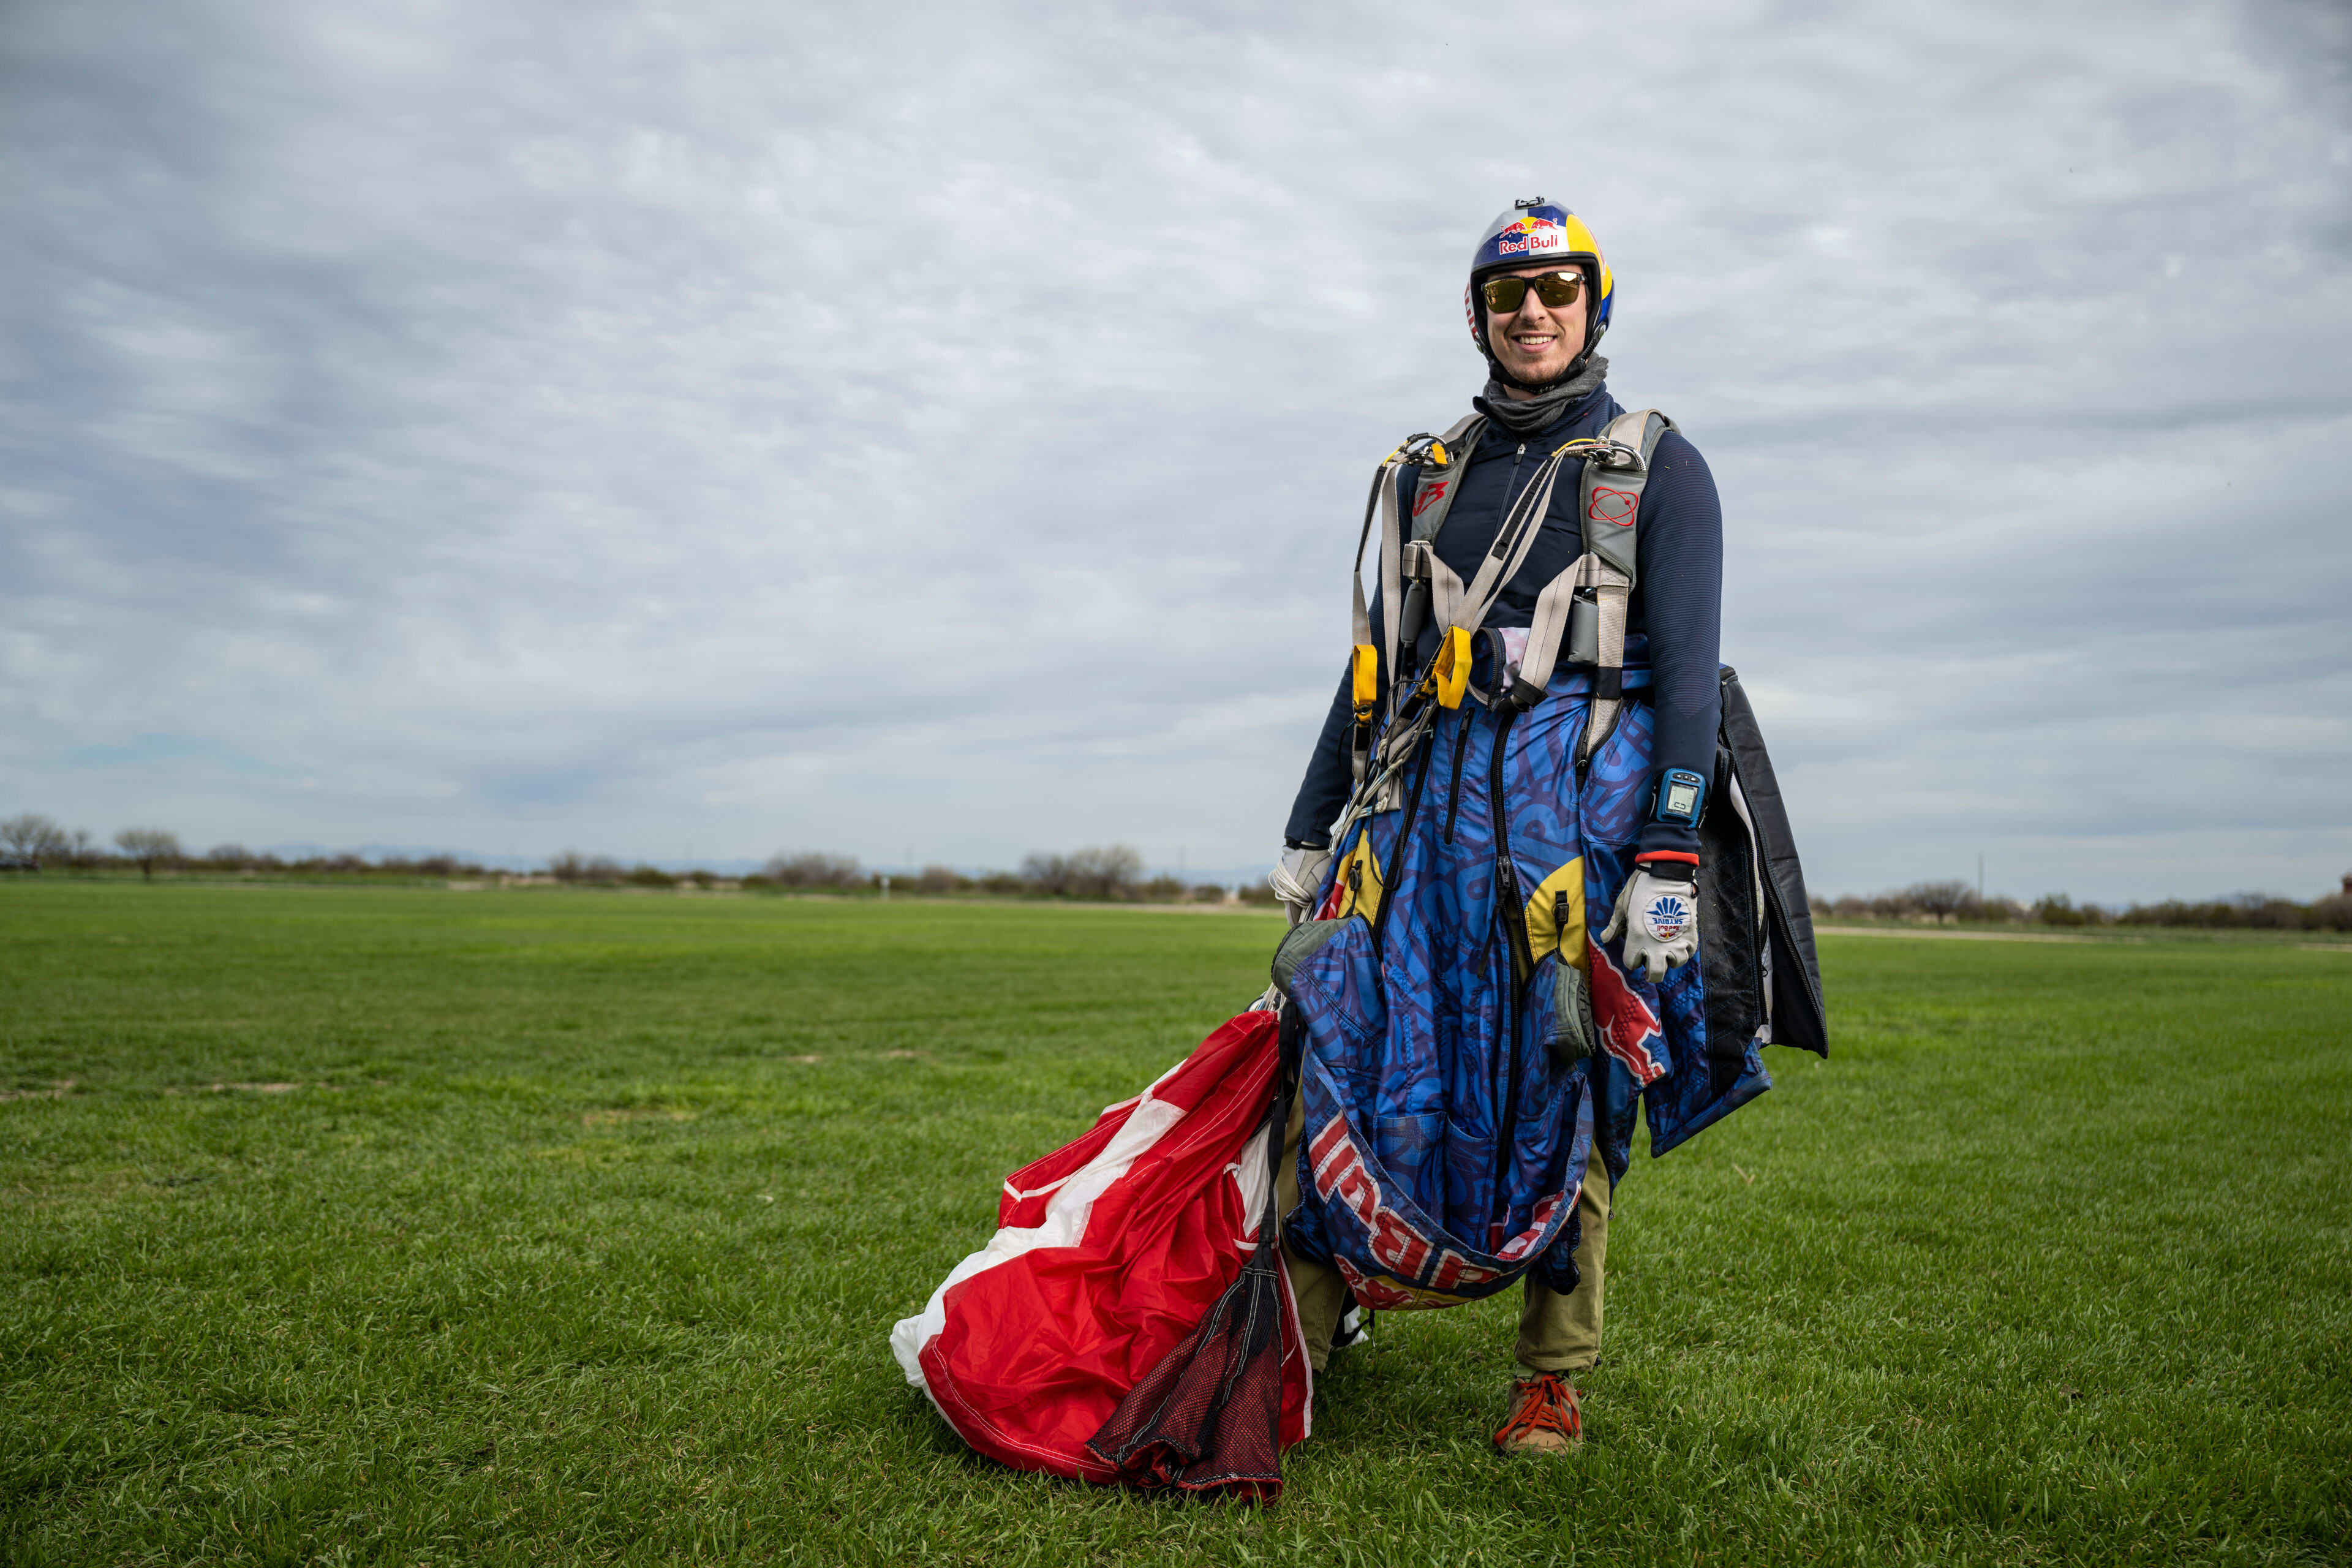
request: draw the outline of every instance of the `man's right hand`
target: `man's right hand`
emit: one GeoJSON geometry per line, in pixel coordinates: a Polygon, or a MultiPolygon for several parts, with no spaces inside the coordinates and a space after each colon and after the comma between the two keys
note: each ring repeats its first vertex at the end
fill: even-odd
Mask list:
{"type": "Polygon", "coordinates": [[[1307,917],[1317,901],[1332,857],[1331,849],[1287,844],[1266,881],[1286,910],[1291,924],[1296,925],[1307,917]]]}

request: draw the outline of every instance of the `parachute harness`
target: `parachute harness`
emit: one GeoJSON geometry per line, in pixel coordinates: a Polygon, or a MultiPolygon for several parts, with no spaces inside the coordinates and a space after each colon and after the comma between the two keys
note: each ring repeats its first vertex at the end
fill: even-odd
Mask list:
{"type": "Polygon", "coordinates": [[[1433,546],[1459,486],[1459,472],[1481,434],[1483,416],[1468,415],[1442,436],[1416,433],[1387,455],[1372,477],[1351,574],[1353,644],[1350,661],[1352,792],[1329,840],[1338,847],[1360,817],[1399,805],[1404,773],[1422,750],[1439,710],[1458,709],[1466,694],[1514,716],[1541,700],[1566,642],[1570,664],[1592,669],[1592,710],[1577,756],[1580,774],[1612,731],[1622,710],[1623,651],[1628,605],[1636,574],[1638,506],[1658,441],[1674,422],[1654,409],[1620,415],[1597,437],[1571,439],[1550,450],[1507,511],[1493,543],[1466,585],[1433,546]],[[1476,638],[1494,604],[1524,564],[1548,512],[1561,468],[1582,462],[1580,522],[1585,550],[1539,593],[1523,655],[1508,667],[1498,637],[1494,648],[1495,691],[1491,696],[1470,686],[1476,638]],[[1376,642],[1361,570],[1377,514],[1381,626],[1376,642]],[[1401,680],[1397,673],[1414,658],[1424,625],[1433,616],[1442,631],[1429,661],[1401,680]],[[1408,540],[1401,515],[1399,472],[1419,468],[1408,540]]]}

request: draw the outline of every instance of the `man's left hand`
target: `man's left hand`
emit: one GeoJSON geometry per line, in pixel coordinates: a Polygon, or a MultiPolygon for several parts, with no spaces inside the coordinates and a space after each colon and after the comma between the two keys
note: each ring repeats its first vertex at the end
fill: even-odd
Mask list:
{"type": "Polygon", "coordinates": [[[1668,970],[1689,961],[1696,952],[1699,937],[1695,864],[1684,861],[1640,861],[1620,891],[1609,922],[1601,934],[1603,942],[1623,933],[1622,952],[1625,969],[1640,971],[1653,984],[1662,980],[1668,970]]]}

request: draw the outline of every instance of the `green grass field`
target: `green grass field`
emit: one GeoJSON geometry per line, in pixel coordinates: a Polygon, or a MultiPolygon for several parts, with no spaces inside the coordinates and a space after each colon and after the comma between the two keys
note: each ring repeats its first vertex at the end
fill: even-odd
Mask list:
{"type": "Polygon", "coordinates": [[[2285,945],[1824,940],[1837,1059],[1769,1052],[1779,1089],[1664,1162],[1638,1156],[1612,1232],[1608,1356],[1590,1380],[1586,1448],[1552,1464],[1495,1458],[1517,1302],[1381,1320],[1375,1345],[1335,1358],[1313,1439],[1289,1456],[1289,1494],[1273,1510],[1154,1500],[1008,1472],[967,1454],[890,1361],[884,1336],[991,1227],[1000,1178],[1138,1089],[1259,989],[1279,922],[1264,916],[908,902],[26,883],[0,888],[0,1552],[7,1563],[720,1561],[1039,1563],[2322,1563],[2352,1552],[2352,954],[2285,945]]]}

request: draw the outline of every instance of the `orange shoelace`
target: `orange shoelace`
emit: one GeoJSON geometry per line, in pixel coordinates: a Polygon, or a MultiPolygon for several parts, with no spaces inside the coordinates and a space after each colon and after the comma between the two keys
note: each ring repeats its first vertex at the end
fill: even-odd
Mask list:
{"type": "Polygon", "coordinates": [[[1561,1374],[1547,1373],[1533,1380],[1517,1384],[1515,1402],[1508,1419],[1493,1437],[1497,1446],[1506,1447],[1539,1431],[1554,1432],[1572,1442],[1580,1436],[1580,1411],[1573,1386],[1561,1374]]]}

